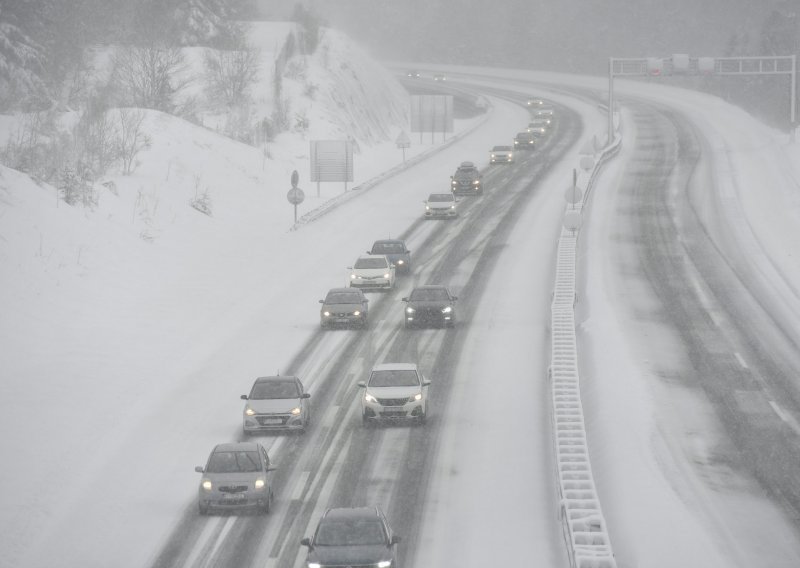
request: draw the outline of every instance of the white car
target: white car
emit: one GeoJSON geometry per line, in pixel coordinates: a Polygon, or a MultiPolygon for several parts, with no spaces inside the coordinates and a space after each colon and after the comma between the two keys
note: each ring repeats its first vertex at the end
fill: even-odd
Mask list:
{"type": "Polygon", "coordinates": [[[452,193],[440,193],[430,194],[427,200],[423,202],[425,205],[425,218],[429,219],[442,218],[455,218],[458,216],[457,207],[457,202],[454,194],[452,193]]]}
{"type": "Polygon", "coordinates": [[[408,363],[383,363],[372,368],[368,381],[360,381],[357,385],[365,391],[361,398],[362,420],[366,424],[374,420],[384,419],[425,421],[427,416],[427,393],[430,383],[419,370],[416,364],[408,363]]]}
{"type": "Polygon", "coordinates": [[[353,266],[347,268],[350,270],[349,281],[349,286],[364,289],[380,289],[389,290],[394,287],[395,277],[395,266],[391,263],[386,255],[365,255],[359,257],[353,266]]]}

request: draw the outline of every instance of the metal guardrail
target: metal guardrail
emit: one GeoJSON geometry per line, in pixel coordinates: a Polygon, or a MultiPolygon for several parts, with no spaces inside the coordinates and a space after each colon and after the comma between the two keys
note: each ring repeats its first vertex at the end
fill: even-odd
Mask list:
{"type": "MultiPolygon", "coordinates": [[[[613,568],[617,566],[593,477],[590,460],[580,390],[574,307],[576,300],[576,259],[579,230],[563,228],[558,244],[555,286],[551,308],[551,360],[549,375],[552,391],[552,407],[554,430],[554,446],[560,498],[560,515],[571,568],[613,568]]],[[[619,151],[621,139],[617,137],[602,150],[587,181],[583,197],[571,210],[582,211],[597,176],[605,163],[619,151]]]]}

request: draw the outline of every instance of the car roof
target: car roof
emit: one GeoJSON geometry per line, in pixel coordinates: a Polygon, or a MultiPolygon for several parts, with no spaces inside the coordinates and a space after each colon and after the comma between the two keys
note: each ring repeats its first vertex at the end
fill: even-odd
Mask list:
{"type": "Polygon", "coordinates": [[[404,240],[398,239],[380,239],[375,241],[374,240],[373,246],[377,244],[391,244],[396,243],[405,244],[404,240]]]}
{"type": "Polygon", "coordinates": [[[372,371],[395,370],[417,370],[417,364],[413,363],[382,363],[377,365],[373,366],[372,371]]]}
{"type": "Polygon", "coordinates": [[[333,288],[329,290],[327,294],[338,293],[363,293],[359,288],[345,287],[338,288],[333,288]]]}
{"type": "MultiPolygon", "coordinates": [[[[283,376],[278,375],[274,376],[264,376],[256,378],[255,383],[262,383],[276,381],[281,381],[298,380],[298,377],[291,375],[285,375],[283,376]]],[[[346,288],[345,290],[350,290],[350,288],[346,288]]]]}
{"type": "Polygon", "coordinates": [[[366,254],[368,255],[361,255],[357,258],[360,259],[367,259],[380,258],[388,260],[387,256],[384,254],[374,254],[376,255],[370,254],[366,254]]]}
{"type": "Polygon", "coordinates": [[[247,451],[258,451],[259,444],[255,442],[229,442],[227,443],[222,443],[215,446],[213,452],[247,451]]]}
{"type": "Polygon", "coordinates": [[[501,150],[510,149],[511,147],[507,145],[499,145],[493,147],[493,150],[501,150]]]}
{"type": "Polygon", "coordinates": [[[434,285],[431,284],[427,285],[423,285],[415,286],[412,292],[415,290],[434,289],[446,289],[448,288],[444,285],[434,285]]]}
{"type": "Polygon", "coordinates": [[[531,135],[530,133],[526,132],[519,132],[517,135],[517,137],[530,137],[531,135]]]}
{"type": "Polygon", "coordinates": [[[433,196],[445,196],[454,197],[452,193],[432,193],[429,195],[429,199],[433,196]]]}
{"type": "Polygon", "coordinates": [[[473,162],[469,161],[465,161],[461,163],[459,167],[464,168],[474,168],[475,166],[475,164],[473,162]]]}
{"type": "Polygon", "coordinates": [[[379,518],[378,509],[375,505],[370,507],[340,508],[329,508],[323,516],[323,518],[336,519],[377,518],[379,518]]]}

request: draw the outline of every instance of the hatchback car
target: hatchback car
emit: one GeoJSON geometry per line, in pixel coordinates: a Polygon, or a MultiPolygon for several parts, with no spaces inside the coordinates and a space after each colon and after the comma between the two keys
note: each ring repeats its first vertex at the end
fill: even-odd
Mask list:
{"type": "Polygon", "coordinates": [[[349,287],[367,289],[378,289],[389,290],[393,288],[395,280],[395,266],[391,263],[386,255],[366,255],[358,258],[352,267],[347,267],[350,270],[349,287]]]}
{"type": "Polygon", "coordinates": [[[305,392],[303,385],[299,378],[294,376],[265,376],[256,379],[248,395],[241,395],[241,399],[247,401],[243,410],[243,433],[247,435],[258,432],[276,430],[296,430],[304,433],[310,421],[311,410],[309,400],[310,394],[305,392]]]}
{"type": "Polygon", "coordinates": [[[516,135],[514,141],[514,148],[521,150],[534,150],[536,142],[534,135],[526,131],[525,132],[521,132],[516,135]]]}
{"type": "Polygon", "coordinates": [[[406,246],[405,242],[400,239],[382,239],[374,242],[371,249],[367,254],[376,255],[386,255],[391,263],[395,265],[397,272],[408,273],[411,269],[411,252],[406,246]]]}
{"type": "Polygon", "coordinates": [[[442,194],[444,193],[435,193],[429,195],[428,199],[424,201],[425,207],[424,217],[427,219],[453,219],[458,217],[456,196],[452,193],[442,194]]]}
{"type": "Polygon", "coordinates": [[[419,422],[425,422],[427,415],[427,392],[430,381],[426,380],[415,364],[407,363],[383,363],[372,368],[368,381],[360,381],[357,385],[365,390],[364,395],[361,399],[362,413],[362,419],[365,424],[381,419],[404,420],[415,420],[419,422]]]}
{"type": "Polygon", "coordinates": [[[415,287],[409,296],[402,299],[406,304],[404,310],[404,320],[406,328],[424,325],[434,325],[454,327],[456,319],[456,310],[455,306],[457,297],[451,294],[448,288],[442,285],[425,285],[415,287]]]}
{"type": "Polygon", "coordinates": [[[302,538],[301,545],[308,547],[306,562],[307,568],[346,567],[361,568],[396,568],[396,545],[402,539],[393,533],[382,510],[375,506],[354,508],[330,508],[321,517],[312,538],[302,538]]]}
{"type": "Polygon", "coordinates": [[[550,122],[549,123],[549,119],[538,118],[531,121],[528,125],[527,131],[532,134],[536,137],[542,137],[546,135],[548,131],[550,122]]]}
{"type": "Polygon", "coordinates": [[[361,289],[355,288],[335,288],[328,291],[325,298],[318,301],[322,304],[320,311],[320,327],[325,329],[335,326],[357,326],[364,329],[368,323],[368,300],[361,289]]]}
{"type": "Polygon", "coordinates": [[[494,146],[490,152],[490,164],[504,164],[513,163],[514,156],[513,153],[513,148],[510,146],[501,145],[499,146],[494,146]]]}
{"type": "Polygon", "coordinates": [[[228,510],[253,509],[260,513],[269,513],[272,505],[273,493],[269,472],[274,471],[266,451],[262,445],[254,442],[221,443],[213,449],[205,467],[197,466],[194,470],[203,474],[199,489],[198,500],[199,513],[204,516],[211,510],[228,510]]]}

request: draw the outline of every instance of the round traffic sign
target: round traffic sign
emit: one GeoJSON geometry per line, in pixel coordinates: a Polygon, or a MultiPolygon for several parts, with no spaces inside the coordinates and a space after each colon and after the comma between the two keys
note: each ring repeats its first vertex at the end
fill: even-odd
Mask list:
{"type": "Polygon", "coordinates": [[[288,201],[293,205],[297,205],[303,202],[305,197],[303,192],[300,188],[294,187],[288,191],[287,196],[288,201]]]}
{"type": "Polygon", "coordinates": [[[580,202],[583,196],[582,190],[576,186],[571,186],[573,187],[568,187],[564,194],[566,202],[570,204],[575,204],[580,202]]]}
{"type": "Polygon", "coordinates": [[[579,211],[575,210],[570,210],[565,213],[563,223],[564,227],[569,230],[574,231],[580,228],[581,224],[581,215],[579,211]]]}

